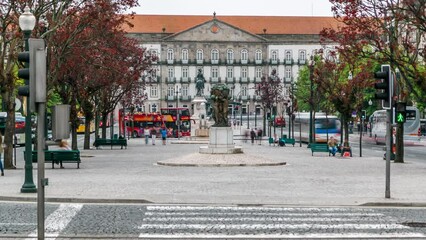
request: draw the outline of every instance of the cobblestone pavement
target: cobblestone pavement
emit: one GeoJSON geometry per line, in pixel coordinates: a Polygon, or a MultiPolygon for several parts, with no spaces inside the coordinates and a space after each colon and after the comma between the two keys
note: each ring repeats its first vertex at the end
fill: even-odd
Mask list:
{"type": "MultiPolygon", "coordinates": [[[[45,236],[49,239],[126,239],[240,239],[367,239],[426,239],[426,208],[377,208],[355,207],[275,207],[237,206],[173,205],[110,205],[63,203],[61,204],[46,204],[46,229],[45,236]]],[[[0,203],[0,238],[34,239],[37,235],[36,212],[36,203],[0,203]]]]}

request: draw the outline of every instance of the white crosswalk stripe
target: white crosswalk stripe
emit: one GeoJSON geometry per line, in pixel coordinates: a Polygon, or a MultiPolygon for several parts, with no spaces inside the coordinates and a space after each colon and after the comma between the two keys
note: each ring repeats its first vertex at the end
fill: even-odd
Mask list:
{"type": "Polygon", "coordinates": [[[278,207],[258,207],[182,206],[161,206],[147,206],[143,223],[139,228],[141,232],[139,238],[194,238],[205,239],[209,238],[244,239],[265,238],[263,239],[286,238],[300,239],[309,238],[377,238],[421,238],[426,237],[424,234],[416,232],[411,228],[401,224],[391,217],[377,212],[373,209],[361,208],[316,208],[278,207]]]}

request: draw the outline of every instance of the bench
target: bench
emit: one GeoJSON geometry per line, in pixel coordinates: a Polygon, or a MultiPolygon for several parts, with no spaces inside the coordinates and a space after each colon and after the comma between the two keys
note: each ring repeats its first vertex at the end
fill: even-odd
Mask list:
{"type": "MultiPolygon", "coordinates": [[[[78,150],[45,150],[45,162],[51,162],[52,164],[52,169],[54,169],[54,164],[60,164],[60,167],[63,168],[62,163],[65,162],[73,162],[77,163],[77,168],[79,168],[79,165],[81,161],[80,156],[80,151],[78,150]]],[[[32,151],[32,162],[35,163],[37,162],[37,151],[32,151]]]]}
{"type": "Polygon", "coordinates": [[[330,152],[327,144],[311,143],[309,145],[312,153],[312,157],[314,152],[325,152],[329,153],[330,156],[330,152]]]}
{"type": "Polygon", "coordinates": [[[293,148],[295,146],[295,142],[296,142],[294,138],[281,138],[280,140],[284,141],[285,144],[289,144],[293,145],[293,148]]]}
{"type": "Polygon", "coordinates": [[[121,149],[123,149],[123,145],[127,150],[127,140],[123,138],[113,139],[109,139],[97,138],[93,144],[98,150],[99,146],[105,145],[103,146],[111,146],[111,150],[113,146],[121,146],[121,149]]]}

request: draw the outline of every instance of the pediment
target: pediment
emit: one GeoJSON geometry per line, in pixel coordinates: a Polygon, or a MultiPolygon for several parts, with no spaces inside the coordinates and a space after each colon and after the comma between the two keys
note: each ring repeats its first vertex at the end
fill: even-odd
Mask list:
{"type": "Polygon", "coordinates": [[[170,41],[203,41],[238,42],[263,42],[267,40],[254,34],[248,32],[224,22],[216,19],[214,19],[209,21],[193,27],[181,32],[171,35],[163,40],[170,41]]]}

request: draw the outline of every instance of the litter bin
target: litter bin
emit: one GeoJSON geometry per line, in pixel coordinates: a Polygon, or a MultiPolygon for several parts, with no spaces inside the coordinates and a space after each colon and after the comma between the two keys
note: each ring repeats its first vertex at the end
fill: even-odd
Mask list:
{"type": "Polygon", "coordinates": [[[113,137],[113,139],[118,139],[118,134],[114,134],[113,137]]]}

